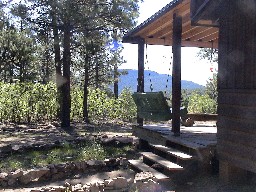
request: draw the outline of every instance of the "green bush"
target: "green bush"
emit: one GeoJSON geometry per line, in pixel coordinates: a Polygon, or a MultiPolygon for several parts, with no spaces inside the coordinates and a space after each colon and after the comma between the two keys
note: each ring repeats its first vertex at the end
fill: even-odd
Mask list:
{"type": "MultiPolygon", "coordinates": [[[[38,83],[17,83],[9,84],[0,82],[0,121],[19,122],[33,122],[49,120],[53,120],[57,118],[57,111],[59,107],[57,100],[57,89],[55,83],[50,83],[46,85],[38,83]]],[[[136,107],[131,96],[131,92],[126,89],[121,93],[119,98],[116,99],[103,90],[90,88],[88,96],[89,116],[91,120],[96,121],[132,121],[136,116],[136,107]]],[[[71,120],[83,120],[83,90],[78,87],[72,87],[71,92],[71,120]]]]}
{"type": "Polygon", "coordinates": [[[217,103],[213,98],[212,100],[208,94],[201,94],[194,92],[189,96],[188,107],[188,112],[191,113],[211,113],[213,114],[217,112],[217,103]]]}
{"type": "Polygon", "coordinates": [[[89,113],[90,119],[95,120],[105,120],[109,121],[114,120],[130,121],[134,119],[136,116],[136,106],[132,98],[131,93],[128,89],[124,89],[117,100],[114,97],[108,96],[107,92],[99,89],[90,89],[89,92],[89,113]]]}
{"type": "Polygon", "coordinates": [[[56,101],[56,88],[55,84],[51,83],[44,85],[37,83],[34,84],[30,83],[16,83],[14,84],[0,83],[0,121],[25,122],[30,122],[48,119],[50,120],[56,118],[56,113],[58,105],[56,101]]]}

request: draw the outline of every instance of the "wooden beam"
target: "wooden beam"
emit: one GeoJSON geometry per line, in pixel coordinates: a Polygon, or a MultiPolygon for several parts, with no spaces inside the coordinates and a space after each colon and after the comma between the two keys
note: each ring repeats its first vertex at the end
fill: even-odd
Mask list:
{"type": "MultiPolygon", "coordinates": [[[[196,41],[182,40],[182,47],[193,47],[208,48],[212,48],[212,45],[216,50],[218,47],[218,42],[217,40],[212,43],[208,41],[196,41]]],[[[172,46],[173,44],[173,40],[169,38],[170,39],[165,39],[149,38],[145,38],[146,43],[150,45],[159,45],[172,46]]]]}
{"type": "Polygon", "coordinates": [[[187,34],[183,34],[182,37],[184,39],[188,39],[194,36],[203,31],[207,29],[206,27],[196,27],[194,28],[186,33],[187,34]]]}
{"type": "MultiPolygon", "coordinates": [[[[144,60],[145,44],[145,40],[143,38],[139,38],[141,39],[138,39],[138,79],[137,92],[144,92],[144,60]]],[[[138,117],[137,115],[137,122],[139,126],[143,126],[143,119],[138,117]]]]}
{"type": "Polygon", "coordinates": [[[213,33],[210,35],[203,38],[201,39],[204,41],[210,41],[218,39],[219,35],[218,31],[214,32],[216,33],[213,33]]]}
{"type": "MultiPolygon", "coordinates": [[[[167,21],[165,22],[169,24],[164,27],[160,28],[160,30],[159,30],[153,34],[149,35],[157,38],[162,38],[168,35],[168,36],[172,36],[172,29],[171,31],[173,23],[167,21]]],[[[186,16],[185,14],[183,18],[182,16],[183,24],[184,25],[185,25],[189,23],[190,23],[190,15],[189,12],[186,16]]]]}
{"type": "Polygon", "coordinates": [[[181,40],[182,34],[182,17],[175,14],[173,16],[173,45],[172,49],[173,55],[173,62],[172,83],[172,131],[175,136],[180,136],[180,116],[181,96],[181,46],[182,38],[181,40]]]}
{"type": "Polygon", "coordinates": [[[199,40],[203,38],[201,37],[205,37],[208,36],[214,32],[213,28],[209,27],[210,28],[202,28],[202,30],[198,33],[194,35],[194,36],[189,38],[189,40],[194,41],[198,41],[199,40]]]}
{"type": "Polygon", "coordinates": [[[123,37],[123,41],[121,42],[125,43],[138,44],[139,40],[140,42],[141,37],[136,37],[138,36],[134,37],[131,37],[126,35],[126,36],[123,37]]]}
{"type": "MultiPolygon", "coordinates": [[[[134,35],[138,36],[142,36],[144,34],[154,33],[158,30],[155,29],[161,28],[161,27],[166,25],[166,22],[168,22],[172,21],[172,17],[173,13],[177,12],[177,13],[181,14],[179,10],[180,9],[185,5],[189,3],[189,0],[184,0],[186,1],[179,1],[182,2],[169,11],[164,14],[160,17],[156,16],[157,19],[152,19],[153,22],[150,22],[147,26],[145,23],[145,27],[139,31],[134,35]]],[[[190,5],[186,8],[189,10],[190,5]]],[[[184,10],[182,10],[186,12],[188,11],[184,10]]]]}

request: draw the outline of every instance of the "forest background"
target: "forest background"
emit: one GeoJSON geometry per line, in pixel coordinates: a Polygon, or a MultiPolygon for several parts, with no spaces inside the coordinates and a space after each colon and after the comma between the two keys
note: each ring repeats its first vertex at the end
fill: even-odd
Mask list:
{"type": "MultiPolygon", "coordinates": [[[[0,122],[31,122],[59,120],[62,127],[69,127],[71,121],[97,122],[102,121],[133,121],[136,117],[136,107],[132,99],[130,90],[124,89],[118,96],[118,77],[126,72],[117,69],[125,61],[120,54],[122,50],[120,43],[123,35],[135,26],[138,13],[140,0],[54,0],[26,0],[19,2],[0,0],[0,95],[0,122]],[[109,88],[113,83],[114,91],[109,88]]],[[[198,113],[216,113],[217,105],[217,75],[212,79],[208,81],[205,89],[190,91],[183,90],[183,105],[189,108],[189,112],[198,113]]],[[[203,50],[199,53],[199,57],[212,58],[212,50],[203,50]]]]}

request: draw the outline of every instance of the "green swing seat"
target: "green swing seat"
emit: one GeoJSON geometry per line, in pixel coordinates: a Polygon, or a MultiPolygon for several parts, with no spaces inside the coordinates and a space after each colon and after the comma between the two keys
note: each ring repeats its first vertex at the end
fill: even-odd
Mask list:
{"type": "MultiPolygon", "coordinates": [[[[160,121],[167,121],[171,119],[172,119],[172,115],[171,108],[168,103],[166,99],[164,96],[163,92],[159,91],[161,92],[147,92],[143,93],[135,92],[132,96],[137,107],[137,111],[138,117],[143,118],[147,120],[160,121]]],[[[188,113],[186,108],[182,108],[181,111],[181,117],[182,119],[187,117],[187,113],[188,113]]]]}

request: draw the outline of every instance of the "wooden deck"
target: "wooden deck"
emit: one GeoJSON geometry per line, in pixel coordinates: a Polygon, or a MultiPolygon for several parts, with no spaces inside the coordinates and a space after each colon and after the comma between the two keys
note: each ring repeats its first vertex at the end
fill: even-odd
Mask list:
{"type": "Polygon", "coordinates": [[[133,127],[134,135],[141,139],[146,141],[151,144],[167,146],[173,147],[179,150],[182,150],[187,153],[192,155],[196,155],[201,161],[205,161],[207,162],[212,155],[216,151],[217,141],[216,135],[217,131],[216,123],[214,120],[209,122],[196,122],[193,127],[187,127],[181,126],[181,132],[180,137],[175,137],[171,130],[171,124],[155,124],[145,125],[142,127],[133,127]]]}
{"type": "Polygon", "coordinates": [[[198,122],[200,123],[195,123],[193,127],[187,127],[181,126],[181,133],[180,137],[177,137],[173,136],[173,134],[171,130],[171,124],[155,124],[145,125],[142,127],[135,127],[134,132],[135,135],[146,140],[149,140],[150,143],[158,144],[162,144],[168,140],[177,142],[181,142],[188,145],[193,148],[203,148],[209,146],[214,146],[217,144],[217,140],[216,136],[217,130],[216,123],[214,122],[202,122],[204,123],[198,122]]]}
{"type": "MultiPolygon", "coordinates": [[[[180,137],[174,136],[171,130],[171,124],[149,124],[142,127],[137,126],[133,127],[134,135],[140,139],[140,143],[139,145],[140,149],[144,151],[140,154],[143,156],[143,161],[130,162],[131,166],[137,167],[137,170],[148,170],[148,168],[145,164],[149,165],[150,168],[153,162],[157,163],[162,169],[158,171],[162,172],[166,177],[173,178],[177,176],[182,177],[186,175],[186,174],[190,175],[199,172],[208,172],[214,169],[211,164],[212,158],[217,156],[216,151],[217,140],[216,135],[217,131],[216,122],[214,121],[210,121],[208,122],[196,122],[193,127],[181,127],[181,132],[180,137]]],[[[159,178],[161,179],[163,175],[160,175],[159,178]]],[[[156,174],[158,176],[159,173],[157,171],[156,174]]]]}

